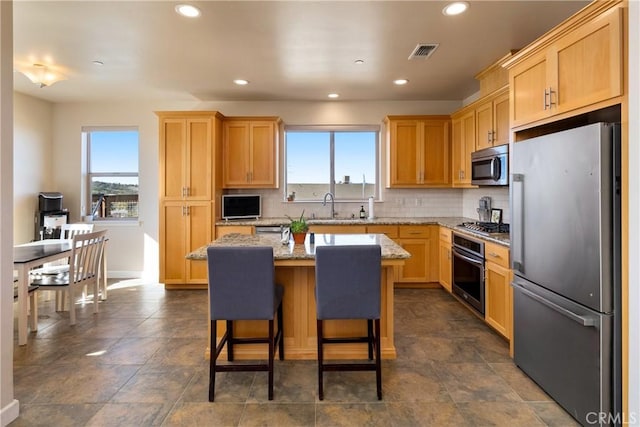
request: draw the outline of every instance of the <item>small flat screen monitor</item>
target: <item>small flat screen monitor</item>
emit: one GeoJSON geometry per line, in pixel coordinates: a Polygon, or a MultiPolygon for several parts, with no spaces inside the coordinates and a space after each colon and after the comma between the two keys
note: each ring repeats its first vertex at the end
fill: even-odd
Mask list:
{"type": "Polygon", "coordinates": [[[233,195],[222,195],[222,215],[223,219],[240,219],[259,218],[261,215],[261,195],[253,195],[235,194],[233,195]]]}

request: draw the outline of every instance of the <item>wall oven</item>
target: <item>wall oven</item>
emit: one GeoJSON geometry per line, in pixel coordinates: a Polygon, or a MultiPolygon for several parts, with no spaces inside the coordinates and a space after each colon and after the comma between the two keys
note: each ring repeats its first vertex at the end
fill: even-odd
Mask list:
{"type": "Polygon", "coordinates": [[[465,302],[482,315],[485,313],[485,282],[484,259],[484,244],[482,241],[460,234],[454,232],[453,237],[452,252],[453,256],[452,261],[452,289],[454,294],[458,296],[465,302]]]}

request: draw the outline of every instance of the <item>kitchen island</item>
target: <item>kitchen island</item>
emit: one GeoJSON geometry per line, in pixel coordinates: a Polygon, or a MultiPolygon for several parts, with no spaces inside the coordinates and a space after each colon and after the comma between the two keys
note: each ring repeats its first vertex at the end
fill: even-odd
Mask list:
{"type": "MultiPolygon", "coordinates": [[[[229,234],[188,254],[186,259],[206,261],[206,248],[210,245],[237,246],[273,246],[276,281],[285,287],[283,304],[284,314],[284,342],[286,359],[316,359],[317,354],[316,327],[316,314],[314,290],[315,284],[315,247],[329,245],[380,244],[382,253],[381,288],[381,357],[387,359],[396,359],[396,351],[394,343],[393,312],[394,301],[393,288],[396,267],[403,265],[411,255],[392,240],[382,234],[315,234],[315,244],[310,244],[310,235],[307,235],[304,245],[295,245],[292,240],[287,244],[282,244],[277,234],[250,235],[236,234],[229,234]]],[[[366,335],[366,322],[354,320],[334,320],[326,322],[327,335],[344,337],[360,335],[366,335]]],[[[346,359],[367,358],[367,347],[361,343],[337,346],[328,346],[324,357],[334,359],[346,359]]],[[[251,321],[237,321],[234,325],[234,331],[237,336],[248,336],[256,334],[266,335],[267,322],[251,321]]],[[[264,345],[245,345],[233,350],[238,359],[258,359],[266,357],[266,349],[264,345]]],[[[224,321],[219,321],[218,330],[219,338],[225,333],[224,321]]],[[[208,357],[211,343],[206,351],[208,357]]]]}

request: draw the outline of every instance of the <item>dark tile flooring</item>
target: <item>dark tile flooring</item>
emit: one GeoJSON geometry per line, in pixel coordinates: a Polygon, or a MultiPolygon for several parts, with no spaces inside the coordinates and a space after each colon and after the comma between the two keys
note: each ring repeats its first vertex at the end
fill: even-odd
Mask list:
{"type": "Polygon", "coordinates": [[[395,331],[398,359],[383,362],[383,401],[376,400],[374,373],[369,372],[325,373],[325,401],[317,400],[316,366],[313,361],[276,361],[274,401],[267,401],[266,373],[218,373],[215,404],[207,401],[208,361],[203,358],[207,342],[207,295],[205,291],[166,291],[159,284],[142,284],[137,281],[112,282],[108,300],[100,303],[100,313],[93,316],[91,303],[80,305],[78,325],[69,327],[67,313],[55,313],[53,302],[40,295],[39,332],[30,334],[27,346],[14,349],[14,371],[15,397],[20,401],[20,416],[11,426],[439,426],[561,426],[576,425],[568,415],[517,368],[509,357],[507,344],[451,296],[442,290],[399,289],[395,291],[395,331]]]}

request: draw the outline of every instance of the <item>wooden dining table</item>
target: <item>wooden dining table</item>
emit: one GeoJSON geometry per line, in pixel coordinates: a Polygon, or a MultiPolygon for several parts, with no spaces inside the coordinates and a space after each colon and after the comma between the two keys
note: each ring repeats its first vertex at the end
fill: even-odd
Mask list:
{"type": "MultiPolygon", "coordinates": [[[[14,268],[18,272],[17,280],[18,296],[17,300],[18,304],[18,345],[27,345],[28,324],[28,299],[29,271],[34,268],[46,263],[60,259],[67,258],[71,255],[72,245],[72,240],[56,239],[47,239],[14,246],[13,252],[14,268]]],[[[37,331],[37,307],[32,307],[31,325],[30,326],[32,331],[37,331]]]]}

